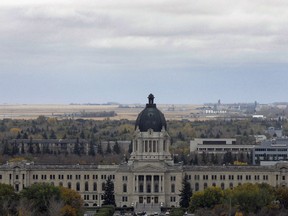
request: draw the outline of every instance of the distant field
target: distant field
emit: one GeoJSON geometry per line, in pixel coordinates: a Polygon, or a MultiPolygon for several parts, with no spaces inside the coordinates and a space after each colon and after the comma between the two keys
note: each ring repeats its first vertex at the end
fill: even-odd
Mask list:
{"type": "MultiPolygon", "coordinates": [[[[107,112],[112,111],[116,112],[117,116],[109,118],[117,120],[122,119],[135,120],[140,112],[143,110],[145,105],[142,107],[136,107],[132,105],[127,108],[122,108],[117,105],[56,105],[36,105],[0,105],[0,119],[8,118],[17,119],[34,119],[41,115],[49,117],[66,118],[70,118],[71,114],[75,113],[86,112],[101,112],[105,111],[107,112]]],[[[191,114],[196,113],[196,109],[200,105],[156,105],[165,115],[166,119],[192,119],[191,114]]],[[[105,119],[103,118],[91,118],[94,119],[105,119]]]]}

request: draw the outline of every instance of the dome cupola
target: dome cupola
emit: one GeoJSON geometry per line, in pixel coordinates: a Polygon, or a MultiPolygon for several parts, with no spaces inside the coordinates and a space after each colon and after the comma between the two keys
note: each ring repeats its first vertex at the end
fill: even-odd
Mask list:
{"type": "Polygon", "coordinates": [[[140,128],[138,129],[142,132],[145,132],[151,129],[155,132],[160,132],[163,128],[164,127],[166,131],[167,123],[166,125],[166,121],[164,115],[161,111],[156,108],[156,104],[154,104],[154,95],[152,94],[151,93],[148,97],[148,103],[143,111],[138,115],[135,126],[135,129],[140,128]]]}

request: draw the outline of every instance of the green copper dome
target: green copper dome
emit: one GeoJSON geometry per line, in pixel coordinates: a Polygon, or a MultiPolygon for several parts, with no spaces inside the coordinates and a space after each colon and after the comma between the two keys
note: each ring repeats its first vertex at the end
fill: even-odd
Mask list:
{"type": "Polygon", "coordinates": [[[165,130],[167,126],[165,118],[163,113],[156,108],[156,104],[154,104],[154,98],[153,94],[150,94],[148,97],[148,103],[143,111],[138,115],[135,126],[135,130],[138,126],[141,132],[145,132],[151,129],[156,132],[160,132],[164,126],[165,130]]]}

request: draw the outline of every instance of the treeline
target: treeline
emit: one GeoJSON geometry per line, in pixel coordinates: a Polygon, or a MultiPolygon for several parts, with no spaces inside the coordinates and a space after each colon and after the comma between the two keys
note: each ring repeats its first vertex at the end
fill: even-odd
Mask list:
{"type": "Polygon", "coordinates": [[[203,191],[195,192],[192,196],[190,200],[189,207],[189,211],[194,213],[197,215],[209,215],[214,216],[222,215],[220,216],[237,215],[263,216],[270,215],[288,215],[288,188],[284,187],[279,187],[275,188],[267,184],[257,184],[245,183],[247,184],[240,185],[232,189],[221,190],[220,188],[216,187],[209,187],[203,191]]]}
{"type": "Polygon", "coordinates": [[[0,183],[0,215],[31,216],[36,216],[40,215],[45,216],[72,216],[83,215],[83,201],[80,195],[75,191],[67,188],[61,187],[57,187],[47,183],[34,184],[24,189],[19,193],[15,193],[13,186],[0,183]]]}
{"type": "MultiPolygon", "coordinates": [[[[123,120],[112,120],[106,119],[101,121],[82,119],[66,119],[48,118],[40,115],[37,119],[23,120],[6,119],[0,120],[0,150],[2,154],[10,156],[21,154],[51,154],[55,155],[62,154],[68,155],[65,151],[48,148],[41,149],[35,140],[70,140],[73,145],[73,150],[68,152],[77,155],[84,155],[88,152],[89,156],[102,155],[125,154],[125,157],[129,157],[130,146],[129,151],[124,152],[119,151],[119,146],[110,145],[103,145],[103,143],[121,141],[131,141],[133,138],[133,133],[135,129],[135,121],[123,120]],[[85,151],[81,142],[76,142],[76,140],[85,140],[88,144],[89,149],[85,151]],[[28,143],[28,148],[22,146],[28,143]]],[[[224,120],[196,121],[192,122],[184,120],[182,121],[167,121],[168,127],[168,131],[172,140],[171,152],[175,155],[175,161],[182,161],[186,164],[222,164],[224,159],[214,155],[204,155],[200,158],[189,154],[189,143],[192,138],[236,138],[238,144],[253,144],[256,142],[252,135],[261,134],[265,134],[268,138],[272,136],[266,133],[267,127],[283,128],[283,135],[288,134],[288,124],[286,120],[271,120],[247,119],[245,120],[224,120]]],[[[241,161],[248,162],[250,161],[249,155],[239,155],[236,159],[241,161]]],[[[232,155],[232,159],[228,154],[228,161],[235,161],[235,155],[232,155]]]]}

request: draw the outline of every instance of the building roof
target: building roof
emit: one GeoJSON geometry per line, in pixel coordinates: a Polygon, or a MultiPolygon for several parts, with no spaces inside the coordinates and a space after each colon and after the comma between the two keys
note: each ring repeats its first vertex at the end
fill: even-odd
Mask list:
{"type": "Polygon", "coordinates": [[[167,129],[167,124],[164,115],[161,111],[157,109],[156,104],[154,104],[154,98],[153,94],[150,94],[148,97],[148,103],[143,111],[138,115],[135,126],[135,130],[138,127],[141,132],[145,132],[151,129],[155,132],[160,132],[164,126],[165,129],[167,129]]]}

